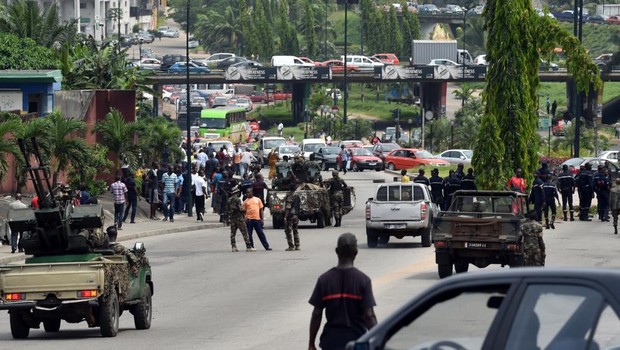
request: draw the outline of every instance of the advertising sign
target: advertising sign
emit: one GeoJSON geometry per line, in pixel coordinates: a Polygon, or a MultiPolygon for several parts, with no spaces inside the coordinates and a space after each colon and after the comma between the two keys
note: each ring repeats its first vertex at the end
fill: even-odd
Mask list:
{"type": "Polygon", "coordinates": [[[226,80],[231,80],[235,81],[244,80],[276,80],[276,68],[272,67],[229,67],[226,71],[225,76],[226,80]]]}
{"type": "Polygon", "coordinates": [[[276,78],[279,80],[327,80],[331,79],[331,68],[329,67],[298,66],[277,66],[276,78]]]}
{"type": "Polygon", "coordinates": [[[464,78],[466,80],[484,80],[486,77],[486,66],[451,66],[445,65],[431,66],[425,65],[403,66],[387,65],[383,67],[376,67],[374,73],[374,78],[384,80],[460,80],[464,78]]]}

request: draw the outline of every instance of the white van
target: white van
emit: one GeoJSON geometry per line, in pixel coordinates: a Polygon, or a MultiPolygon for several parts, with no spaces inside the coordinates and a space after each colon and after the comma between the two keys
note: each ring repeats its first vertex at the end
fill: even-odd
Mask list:
{"type": "Polygon", "coordinates": [[[310,154],[311,154],[318,151],[321,147],[325,147],[326,145],[325,141],[323,139],[319,138],[309,138],[311,139],[306,139],[302,140],[301,145],[301,150],[303,153],[304,159],[309,160],[310,158],[310,154]]]}
{"type": "Polygon", "coordinates": [[[271,60],[271,66],[275,67],[280,66],[305,66],[314,67],[314,64],[306,62],[305,62],[298,57],[296,56],[273,56],[271,60]]]}
{"type": "Polygon", "coordinates": [[[258,153],[257,157],[262,167],[263,167],[269,164],[268,160],[268,156],[272,149],[278,149],[279,146],[286,144],[286,140],[282,137],[262,137],[259,144],[258,153]]]}
{"type": "MultiPolygon", "coordinates": [[[[370,71],[374,70],[374,67],[382,67],[386,65],[382,62],[372,61],[369,57],[360,55],[347,55],[347,64],[351,64],[356,66],[362,71],[370,71]]],[[[344,62],[344,56],[341,56],[340,60],[344,62]]]]}

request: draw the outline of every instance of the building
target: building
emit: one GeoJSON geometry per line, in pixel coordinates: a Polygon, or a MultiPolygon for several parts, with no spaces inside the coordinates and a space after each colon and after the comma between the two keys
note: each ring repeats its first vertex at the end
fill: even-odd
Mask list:
{"type": "Polygon", "coordinates": [[[0,73],[0,111],[17,111],[41,116],[45,116],[53,111],[54,107],[54,94],[61,89],[62,74],[60,70],[2,70],[0,73]]]}

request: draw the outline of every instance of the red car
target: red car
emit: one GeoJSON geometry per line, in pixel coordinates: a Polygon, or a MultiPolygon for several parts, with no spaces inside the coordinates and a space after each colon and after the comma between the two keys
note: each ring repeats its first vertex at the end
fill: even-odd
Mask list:
{"type": "MultiPolygon", "coordinates": [[[[350,153],[351,158],[350,169],[352,171],[362,171],[366,169],[373,169],[377,171],[383,170],[383,163],[381,159],[373,155],[371,151],[365,148],[347,148],[350,153]]],[[[344,165],[342,162],[341,157],[339,154],[336,158],[336,169],[339,170],[343,169],[344,165]]]]}
{"type": "Polygon", "coordinates": [[[385,156],[385,164],[387,169],[392,170],[409,169],[421,166],[430,166],[434,167],[449,166],[449,162],[437,158],[427,151],[410,148],[402,148],[400,149],[395,149],[385,156]]]}
{"type": "Polygon", "coordinates": [[[312,64],[316,66],[321,66],[321,62],[314,61],[306,57],[299,57],[299,59],[306,63],[308,63],[312,64]]]}
{"type": "Polygon", "coordinates": [[[615,16],[611,16],[606,19],[606,22],[610,24],[620,24],[620,16],[616,15],[615,16]]]}
{"type": "MultiPolygon", "coordinates": [[[[320,66],[331,67],[332,73],[344,73],[344,64],[342,61],[338,60],[327,60],[329,61],[322,62],[320,66]]],[[[348,63],[347,64],[347,72],[359,72],[360,68],[358,66],[348,63]]]]}
{"type": "Polygon", "coordinates": [[[283,100],[288,100],[292,99],[292,93],[288,93],[279,91],[274,91],[276,92],[270,93],[270,96],[272,96],[274,100],[278,101],[283,100]]]}
{"type": "Polygon", "coordinates": [[[379,53],[372,56],[387,64],[395,65],[399,65],[400,63],[399,59],[395,54],[391,53],[379,53]]]}
{"type": "Polygon", "coordinates": [[[273,102],[274,98],[272,94],[267,95],[264,91],[260,91],[262,92],[255,92],[248,96],[253,103],[266,103],[273,102]]]}

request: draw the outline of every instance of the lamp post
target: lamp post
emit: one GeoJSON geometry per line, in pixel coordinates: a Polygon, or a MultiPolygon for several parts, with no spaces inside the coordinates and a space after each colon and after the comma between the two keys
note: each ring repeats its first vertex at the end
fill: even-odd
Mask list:
{"type": "Polygon", "coordinates": [[[139,44],[139,59],[140,61],[142,57],[142,53],[141,49],[142,51],[143,38],[140,37],[138,42],[139,44]]]}
{"type": "Polygon", "coordinates": [[[410,118],[406,121],[408,122],[409,132],[409,147],[413,147],[413,139],[412,130],[413,120],[414,119],[410,118]]]}
{"type": "Polygon", "coordinates": [[[349,4],[358,4],[360,0],[337,0],[337,4],[344,4],[344,58],[344,80],[343,78],[344,85],[343,108],[343,124],[347,123],[347,111],[348,89],[348,81],[347,62],[348,36],[347,32],[348,24],[348,16],[347,18],[349,4]]]}
{"type": "Polygon", "coordinates": [[[305,107],[304,114],[305,122],[304,135],[304,139],[307,139],[308,137],[308,127],[309,117],[309,113],[307,105],[305,107]]]}
{"type": "MultiPolygon", "coordinates": [[[[186,113],[186,124],[187,140],[186,144],[187,162],[187,174],[191,177],[191,158],[192,154],[191,135],[191,129],[190,108],[191,104],[190,93],[190,69],[189,62],[190,62],[189,53],[190,20],[190,1],[187,0],[186,7],[186,96],[187,100],[186,113]]],[[[192,217],[192,208],[193,206],[191,192],[191,181],[184,181],[187,196],[187,209],[188,217],[192,217]]]]}
{"type": "MultiPolygon", "coordinates": [[[[470,9],[466,8],[463,7],[463,18],[462,39],[462,43],[463,51],[461,55],[462,65],[462,79],[466,78],[465,77],[465,55],[466,45],[465,41],[466,25],[467,14],[470,9]]],[[[463,105],[464,104],[464,100],[462,100],[463,105]]],[[[458,56],[457,58],[457,63],[458,61],[458,56]]]]}
{"type": "Polygon", "coordinates": [[[450,148],[454,148],[454,129],[455,121],[453,120],[450,121],[451,133],[451,137],[450,148]]]}
{"type": "MultiPolygon", "coordinates": [[[[573,114],[575,121],[574,151],[574,157],[579,157],[580,151],[580,134],[582,107],[582,93],[577,91],[577,87],[575,81],[572,88],[574,101],[573,106],[573,114]]],[[[577,36],[580,42],[582,41],[582,23],[583,0],[575,0],[574,3],[574,13],[573,11],[574,19],[573,27],[574,31],[574,35],[577,36]]]]}

